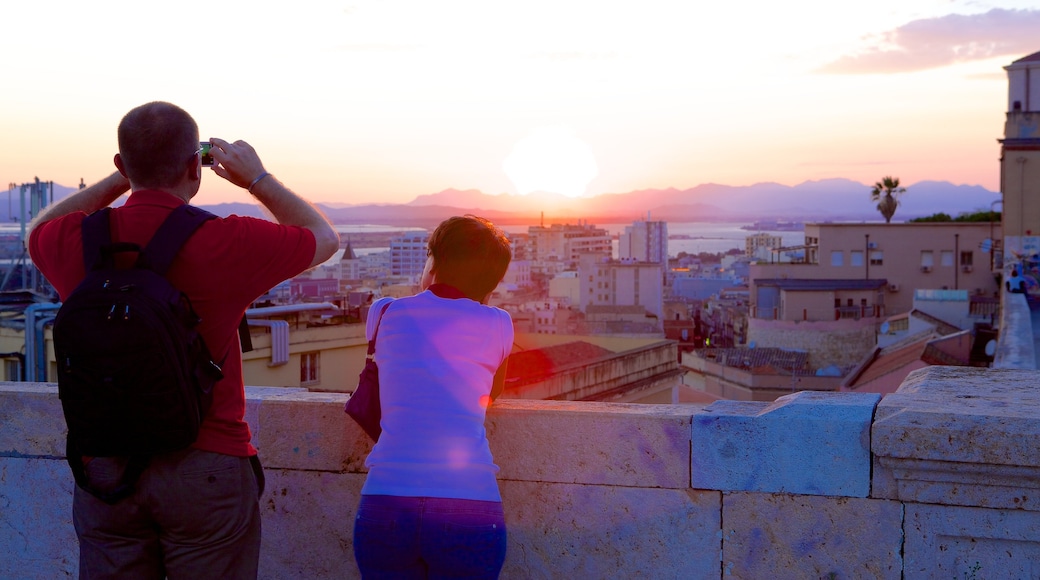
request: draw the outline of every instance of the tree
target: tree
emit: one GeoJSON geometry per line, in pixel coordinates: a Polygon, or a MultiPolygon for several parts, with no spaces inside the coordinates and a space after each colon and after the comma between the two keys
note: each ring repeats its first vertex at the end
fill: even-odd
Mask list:
{"type": "Polygon", "coordinates": [[[878,203],[877,208],[886,220],[889,224],[899,203],[898,197],[907,191],[905,188],[900,187],[899,179],[889,176],[885,176],[882,180],[874,184],[871,193],[871,200],[878,203]]]}

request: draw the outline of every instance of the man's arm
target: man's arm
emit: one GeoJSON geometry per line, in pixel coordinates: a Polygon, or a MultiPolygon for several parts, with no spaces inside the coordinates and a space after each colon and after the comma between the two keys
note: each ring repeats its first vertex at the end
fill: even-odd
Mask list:
{"type": "Polygon", "coordinates": [[[316,241],[316,251],[310,266],[315,266],[329,259],[339,248],[339,236],[325,216],[313,205],[290,190],[274,177],[266,172],[256,152],[249,144],[242,141],[231,143],[215,138],[210,140],[215,146],[211,151],[219,165],[214,167],[214,173],[240,187],[247,189],[271,214],[279,224],[304,227],[313,233],[316,241]]]}
{"type": "Polygon", "coordinates": [[[97,183],[74,193],[63,199],[44,208],[35,218],[29,226],[27,237],[31,234],[33,228],[42,223],[74,213],[82,211],[88,214],[110,205],[130,189],[129,181],[117,171],[97,183]]]}

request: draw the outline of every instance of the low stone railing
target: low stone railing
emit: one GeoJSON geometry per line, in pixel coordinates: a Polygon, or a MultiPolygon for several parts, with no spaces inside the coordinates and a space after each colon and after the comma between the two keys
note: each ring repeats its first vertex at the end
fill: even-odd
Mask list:
{"type": "Polygon", "coordinates": [[[1036,369],[1036,358],[1030,308],[1025,294],[1005,292],[1001,292],[1001,312],[998,341],[993,364],[993,368],[1016,369],[1036,369]]]}
{"type": "MultiPolygon", "coordinates": [[[[1040,407],[1040,375],[1029,371],[933,367],[913,373],[898,392],[882,399],[873,394],[799,392],[770,403],[719,401],[707,407],[539,401],[500,401],[489,412],[487,423],[506,509],[510,545],[502,578],[1036,578],[1040,573],[1040,407]]],[[[263,517],[262,578],[357,578],[350,538],[369,443],[341,411],[347,395],[310,393],[296,389],[250,388],[247,415],[266,468],[267,490],[261,500],[263,517]]],[[[71,521],[71,478],[63,458],[63,420],[54,385],[0,383],[0,578],[52,578],[76,575],[77,545],[71,521]]]]}

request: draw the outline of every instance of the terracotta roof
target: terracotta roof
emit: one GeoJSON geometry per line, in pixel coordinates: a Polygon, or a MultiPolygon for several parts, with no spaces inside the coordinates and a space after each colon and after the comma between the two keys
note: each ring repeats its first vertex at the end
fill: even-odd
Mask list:
{"type": "Polygon", "coordinates": [[[576,341],[542,348],[514,352],[508,357],[506,380],[511,385],[521,385],[535,382],[553,374],[564,368],[590,362],[607,356],[614,355],[614,352],[599,346],[583,341],[576,341]]]}
{"type": "Polygon", "coordinates": [[[734,348],[715,348],[699,349],[694,351],[697,356],[734,368],[741,368],[751,370],[759,374],[793,374],[805,375],[815,373],[808,365],[808,353],[804,351],[795,351],[776,348],[753,348],[738,347],[734,348]]]}
{"type": "Polygon", "coordinates": [[[912,363],[921,359],[929,343],[929,338],[905,345],[900,348],[892,350],[885,348],[877,356],[859,375],[848,387],[854,388],[858,385],[870,382],[883,376],[896,371],[912,363]]]}
{"type": "Polygon", "coordinates": [[[942,336],[947,336],[964,330],[955,325],[916,309],[915,309],[910,312],[911,316],[926,322],[934,326],[936,333],[942,336]]]}

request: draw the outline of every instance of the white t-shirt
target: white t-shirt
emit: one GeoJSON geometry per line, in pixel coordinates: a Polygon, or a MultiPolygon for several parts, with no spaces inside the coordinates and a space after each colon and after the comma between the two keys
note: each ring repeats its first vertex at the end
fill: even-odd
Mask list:
{"type": "Polygon", "coordinates": [[[365,462],[369,470],[362,494],[502,501],[495,476],[497,472],[483,427],[494,375],[509,354],[513,344],[513,328],[508,312],[465,298],[444,298],[427,289],[418,295],[401,299],[383,298],[371,305],[366,337],[372,337],[382,304],[391,301],[379,325],[374,359],[379,367],[382,434],[365,462]]]}

